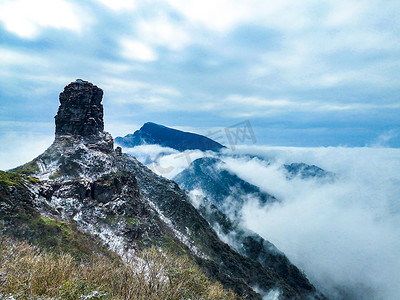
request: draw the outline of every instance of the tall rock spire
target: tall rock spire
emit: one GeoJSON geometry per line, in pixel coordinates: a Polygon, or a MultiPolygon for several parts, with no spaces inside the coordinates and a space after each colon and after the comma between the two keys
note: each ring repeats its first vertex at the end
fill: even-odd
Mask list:
{"type": "Polygon", "coordinates": [[[98,150],[109,153],[113,152],[113,140],[110,134],[104,131],[103,108],[102,102],[103,90],[89,82],[78,79],[65,87],[63,92],[59,95],[60,104],[57,115],[55,117],[55,123],[56,127],[55,134],[55,144],[61,147],[59,149],[66,149],[79,141],[89,148],[98,150]]]}
{"type": "Polygon", "coordinates": [[[71,83],[65,87],[59,98],[61,104],[55,117],[56,129],[56,137],[67,135],[88,137],[86,136],[97,135],[103,132],[104,128],[103,113],[103,106],[101,103],[103,95],[103,90],[89,82],[78,79],[76,81],[71,83]]]}

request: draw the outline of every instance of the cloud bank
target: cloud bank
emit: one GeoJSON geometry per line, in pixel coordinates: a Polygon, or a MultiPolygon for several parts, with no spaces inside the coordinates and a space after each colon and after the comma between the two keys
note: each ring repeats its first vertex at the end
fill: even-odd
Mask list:
{"type": "MultiPolygon", "coordinates": [[[[350,148],[340,147],[318,148],[270,147],[241,146],[233,153],[228,150],[220,157],[226,162],[226,168],[243,179],[257,186],[262,190],[275,196],[282,202],[266,207],[260,207],[257,201],[248,201],[241,211],[243,225],[256,232],[274,244],[288,256],[290,260],[304,271],[315,286],[332,299],[394,299],[400,294],[400,262],[398,258],[400,254],[400,203],[399,199],[400,191],[400,150],[387,148],[350,148]],[[302,162],[316,165],[336,174],[335,181],[326,181],[315,178],[303,179],[299,177],[289,180],[281,165],[295,162],[302,162]]],[[[163,167],[172,167],[171,171],[161,175],[171,178],[187,165],[181,153],[170,153],[163,156],[162,149],[158,148],[158,164],[163,167]]],[[[203,155],[216,156],[212,153],[204,154],[194,150],[191,154],[194,159],[203,155]]]]}
{"type": "Polygon", "coordinates": [[[297,265],[304,270],[309,277],[321,290],[334,299],[395,299],[400,292],[399,261],[400,231],[397,225],[400,220],[399,183],[400,151],[391,149],[381,149],[361,148],[357,149],[339,148],[304,149],[286,148],[268,149],[247,150],[269,159],[274,163],[267,166],[256,159],[228,160],[228,167],[239,176],[277,196],[283,202],[267,209],[262,209],[254,203],[248,203],[243,210],[244,224],[275,244],[282,251],[297,265]],[[280,168],[281,164],[294,161],[304,161],[310,164],[315,164],[339,175],[334,183],[322,183],[317,180],[286,179],[280,168]]]}

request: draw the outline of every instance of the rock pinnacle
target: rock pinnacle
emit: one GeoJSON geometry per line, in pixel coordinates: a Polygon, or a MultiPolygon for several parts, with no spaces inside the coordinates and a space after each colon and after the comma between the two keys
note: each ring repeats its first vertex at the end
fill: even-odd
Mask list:
{"type": "Polygon", "coordinates": [[[103,112],[103,106],[101,103],[103,95],[103,90],[89,82],[78,79],[76,81],[71,83],[65,87],[63,92],[59,95],[60,104],[57,115],[55,116],[56,132],[56,137],[68,135],[73,136],[80,136],[85,137],[102,133],[104,129],[103,112]]]}

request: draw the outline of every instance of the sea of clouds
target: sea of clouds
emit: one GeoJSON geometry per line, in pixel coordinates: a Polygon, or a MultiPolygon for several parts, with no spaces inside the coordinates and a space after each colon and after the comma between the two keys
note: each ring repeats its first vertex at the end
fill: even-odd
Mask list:
{"type": "Polygon", "coordinates": [[[278,198],[282,202],[266,207],[260,207],[257,201],[249,201],[242,209],[242,224],[273,243],[288,256],[291,261],[304,271],[315,286],[332,299],[397,299],[400,294],[400,149],[384,148],[355,148],[337,147],[315,148],[277,147],[247,146],[237,147],[235,151],[225,150],[223,154],[205,153],[195,150],[182,153],[157,146],[142,146],[125,150],[144,162],[155,172],[168,178],[172,178],[188,166],[195,159],[206,156],[217,156],[226,162],[226,168],[240,177],[278,198]],[[289,180],[282,165],[295,162],[302,162],[320,167],[336,174],[334,182],[315,178],[303,179],[299,177],[289,180]]]}

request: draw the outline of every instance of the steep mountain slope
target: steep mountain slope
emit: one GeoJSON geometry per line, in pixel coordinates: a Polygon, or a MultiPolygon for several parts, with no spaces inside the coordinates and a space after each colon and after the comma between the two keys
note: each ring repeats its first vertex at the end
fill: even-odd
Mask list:
{"type": "Polygon", "coordinates": [[[184,170],[172,179],[177,182],[181,188],[191,191],[197,189],[201,190],[212,202],[216,206],[223,212],[237,216],[246,201],[250,198],[258,200],[260,205],[264,205],[268,203],[272,203],[278,201],[275,197],[263,192],[257,187],[243,180],[236,175],[228,171],[224,166],[226,165],[221,159],[208,157],[198,159],[193,162],[184,170]]]}
{"type": "Polygon", "coordinates": [[[220,281],[224,286],[249,299],[258,299],[262,297],[251,288],[256,287],[262,293],[278,289],[281,299],[314,297],[315,291],[304,276],[300,278],[285,278],[276,270],[239,254],[221,240],[190,202],[186,194],[175,182],[156,175],[131,156],[122,153],[120,148],[113,149],[113,138],[103,130],[103,108],[101,104],[102,90],[88,82],[79,81],[69,84],[60,95],[60,106],[56,119],[56,138],[52,145],[42,154],[31,162],[13,170],[10,176],[25,175],[24,179],[15,181],[4,187],[0,205],[4,234],[23,234],[27,231],[13,233],[13,228],[19,224],[13,218],[20,213],[51,222],[63,222],[61,228],[76,227],[80,235],[102,242],[106,247],[120,254],[129,253],[133,256],[136,250],[154,246],[188,255],[213,279],[220,281]],[[21,205],[15,212],[12,208],[17,202],[21,205]],[[3,214],[9,214],[10,218],[6,218],[3,214]]]}
{"type": "Polygon", "coordinates": [[[181,188],[191,191],[191,201],[201,214],[216,231],[221,239],[225,241],[237,250],[238,252],[251,259],[260,262],[264,267],[273,269],[287,281],[292,281],[305,287],[310,286],[310,284],[298,268],[291,264],[284,254],[277,249],[273,244],[265,240],[257,234],[243,227],[239,224],[240,218],[240,212],[244,204],[251,199],[258,201],[260,205],[270,204],[278,201],[275,197],[263,192],[257,187],[243,180],[234,174],[225,169],[226,163],[217,158],[205,157],[196,160],[187,168],[176,176],[174,178],[181,188]]]}
{"type": "Polygon", "coordinates": [[[139,145],[156,144],[166,147],[172,148],[181,151],[197,149],[204,151],[210,150],[211,151],[217,151],[224,148],[224,146],[204,136],[192,133],[181,131],[153,123],[149,122],[143,125],[140,129],[134,132],[134,134],[129,134],[124,137],[117,137],[114,141],[118,144],[125,147],[134,147],[139,145]]]}
{"type": "MultiPolygon", "coordinates": [[[[223,213],[208,199],[200,195],[192,195],[191,199],[193,203],[197,208],[200,213],[216,231],[221,239],[229,244],[243,255],[253,260],[260,262],[264,267],[273,269],[283,278],[288,282],[303,286],[305,289],[309,289],[311,285],[299,269],[291,263],[285,255],[281,252],[271,243],[265,240],[257,234],[241,226],[238,221],[233,221],[223,213]]],[[[320,297],[323,298],[322,294],[320,297]]]]}

